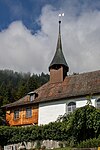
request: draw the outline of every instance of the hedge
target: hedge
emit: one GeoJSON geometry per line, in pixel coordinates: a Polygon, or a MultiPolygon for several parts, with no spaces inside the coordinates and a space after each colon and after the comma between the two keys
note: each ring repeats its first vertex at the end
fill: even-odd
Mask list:
{"type": "Polygon", "coordinates": [[[67,141],[73,145],[79,143],[83,142],[81,141],[86,141],[86,139],[91,139],[95,138],[97,139],[100,134],[100,110],[95,108],[92,106],[84,106],[84,107],[77,109],[74,113],[67,116],[65,115],[60,119],[57,121],[53,123],[49,123],[48,125],[40,126],[23,127],[16,127],[0,126],[0,145],[4,146],[4,145],[16,143],[26,141],[26,142],[31,141],[41,140],[45,140],[49,139],[50,140],[67,141]]]}

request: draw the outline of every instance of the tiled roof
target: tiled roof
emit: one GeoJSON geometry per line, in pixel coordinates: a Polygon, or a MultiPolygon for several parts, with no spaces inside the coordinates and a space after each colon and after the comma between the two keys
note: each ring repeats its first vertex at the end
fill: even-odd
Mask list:
{"type": "Polygon", "coordinates": [[[84,73],[76,75],[73,75],[67,76],[63,82],[56,83],[52,83],[52,84],[49,82],[42,86],[36,90],[34,92],[38,93],[38,97],[34,100],[30,102],[29,97],[29,95],[27,95],[19,100],[13,103],[9,104],[3,107],[12,107],[21,105],[30,104],[34,103],[35,104],[43,102],[53,101],[55,100],[66,99],[74,97],[79,97],[88,95],[92,94],[92,95],[96,94],[100,94],[100,70],[97,71],[84,73]]]}

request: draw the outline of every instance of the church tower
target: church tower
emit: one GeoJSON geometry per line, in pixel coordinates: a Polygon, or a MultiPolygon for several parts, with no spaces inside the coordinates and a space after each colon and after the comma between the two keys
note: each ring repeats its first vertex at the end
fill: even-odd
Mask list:
{"type": "Polygon", "coordinates": [[[69,68],[67,63],[63,54],[62,48],[61,37],[61,21],[59,21],[59,31],[57,45],[55,54],[53,59],[49,67],[50,75],[50,83],[62,82],[65,78],[67,75],[68,70],[69,72],[69,68]]]}

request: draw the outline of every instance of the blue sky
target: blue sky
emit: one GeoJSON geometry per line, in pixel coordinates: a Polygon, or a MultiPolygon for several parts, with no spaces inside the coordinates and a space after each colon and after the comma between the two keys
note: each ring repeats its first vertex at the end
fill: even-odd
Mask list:
{"type": "Polygon", "coordinates": [[[82,11],[86,11],[88,10],[92,11],[96,10],[100,10],[100,1],[98,0],[85,0],[87,1],[81,0],[68,0],[66,1],[66,5],[64,6],[65,2],[65,0],[31,0],[0,0],[0,30],[7,28],[10,23],[16,20],[22,20],[23,24],[29,29],[34,30],[32,31],[40,29],[40,27],[38,23],[37,22],[38,19],[41,14],[42,8],[46,6],[47,5],[52,5],[55,9],[56,10],[63,10],[63,6],[64,8],[65,6],[67,10],[64,11],[69,11],[71,15],[71,9],[76,9],[74,13],[75,13],[76,17],[77,15],[81,15],[82,11]]]}
{"type": "Polygon", "coordinates": [[[75,72],[83,72],[96,70],[100,69],[100,60],[99,62],[100,56],[100,0],[0,0],[0,69],[9,69],[17,71],[36,73],[39,73],[43,72],[48,73],[48,67],[51,61],[55,51],[56,47],[58,31],[58,14],[64,12],[65,14],[64,18],[62,18],[62,35],[63,51],[70,68],[70,73],[75,72]]]}
{"type": "Polygon", "coordinates": [[[37,30],[41,28],[40,27],[37,23],[37,21],[39,17],[41,14],[42,8],[46,5],[52,5],[56,8],[60,7],[60,1],[61,0],[58,0],[59,2],[56,2],[56,0],[51,0],[53,1],[49,0],[0,0],[0,15],[1,13],[0,22],[0,28],[1,30],[7,28],[10,23],[16,20],[22,20],[23,24],[29,29],[33,30],[37,30]]]}

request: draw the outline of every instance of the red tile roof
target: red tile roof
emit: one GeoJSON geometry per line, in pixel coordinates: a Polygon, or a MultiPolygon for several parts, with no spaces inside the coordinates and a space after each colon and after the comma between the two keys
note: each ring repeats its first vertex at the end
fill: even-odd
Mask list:
{"type": "Polygon", "coordinates": [[[79,97],[88,95],[92,94],[92,95],[96,94],[100,94],[100,70],[97,71],[84,73],[76,75],[73,75],[67,76],[63,82],[56,83],[52,83],[52,84],[49,82],[42,86],[33,92],[36,92],[38,95],[38,97],[34,100],[30,102],[29,95],[27,95],[19,100],[15,102],[4,106],[5,107],[12,107],[21,105],[32,104],[32,103],[36,104],[38,103],[51,101],[55,100],[66,99],[74,97],[79,97]]]}

